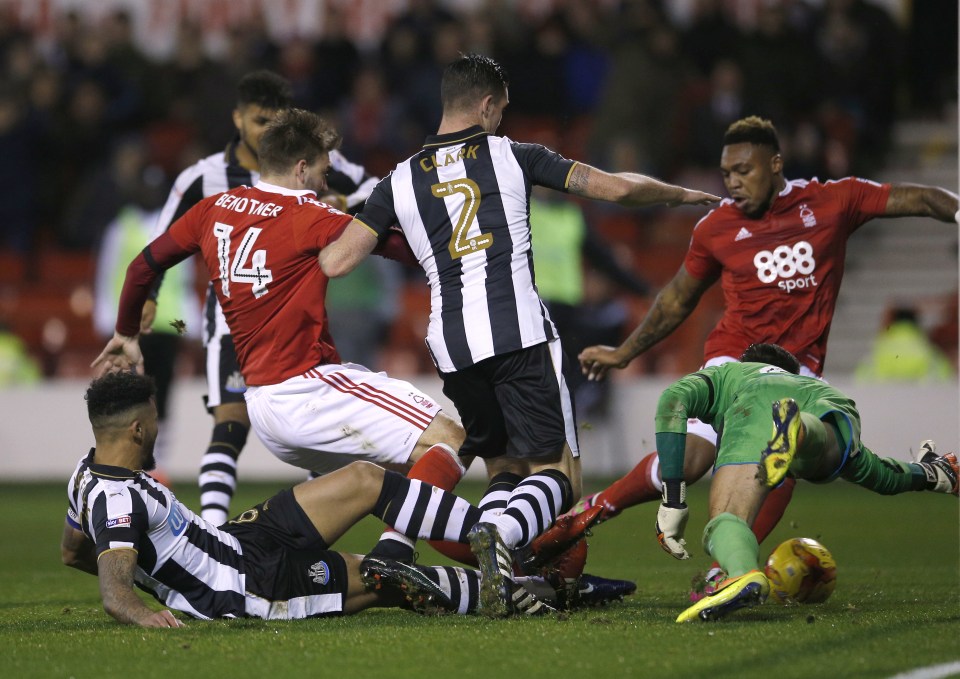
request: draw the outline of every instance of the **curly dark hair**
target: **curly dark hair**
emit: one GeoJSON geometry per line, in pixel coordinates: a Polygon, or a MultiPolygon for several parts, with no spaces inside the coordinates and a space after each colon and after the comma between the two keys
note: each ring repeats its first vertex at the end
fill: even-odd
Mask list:
{"type": "Polygon", "coordinates": [[[502,66],[492,58],[477,54],[466,54],[449,64],[444,71],[441,84],[441,102],[445,110],[455,110],[478,101],[489,94],[497,98],[505,95],[509,84],[506,72],[502,66]]]}
{"type": "Polygon", "coordinates": [[[265,69],[261,69],[246,73],[240,79],[237,86],[237,106],[243,106],[254,104],[270,111],[282,110],[291,107],[293,95],[291,84],[287,79],[274,72],[265,69]]]}
{"type": "Polygon", "coordinates": [[[757,116],[750,116],[733,122],[726,130],[723,140],[723,146],[741,143],[748,143],[767,146],[773,149],[777,154],[781,151],[777,131],[771,121],[757,116]]]}
{"type": "Polygon", "coordinates": [[[778,345],[770,343],[754,343],[747,347],[739,359],[742,362],[751,362],[762,363],[774,366],[796,375],[800,374],[800,364],[797,358],[790,352],[778,345]]]}
{"type": "Polygon", "coordinates": [[[90,422],[95,427],[105,426],[110,419],[133,408],[146,404],[156,395],[156,387],[152,377],[127,371],[110,373],[94,380],[87,390],[85,396],[90,422]]]}

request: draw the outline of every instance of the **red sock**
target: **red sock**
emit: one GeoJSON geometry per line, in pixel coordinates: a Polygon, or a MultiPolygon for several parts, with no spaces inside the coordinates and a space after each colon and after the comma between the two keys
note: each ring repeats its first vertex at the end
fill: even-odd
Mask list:
{"type": "Polygon", "coordinates": [[[787,476],[781,484],[772,490],[765,499],[753,524],[753,531],[759,543],[763,542],[780,521],[791,499],[796,481],[793,477],[787,476]]]}
{"type": "Polygon", "coordinates": [[[653,484],[651,473],[658,460],[657,452],[653,452],[644,457],[632,470],[599,493],[594,504],[603,504],[605,508],[602,518],[607,519],[616,516],[625,509],[641,503],[661,499],[661,492],[653,484]]]}

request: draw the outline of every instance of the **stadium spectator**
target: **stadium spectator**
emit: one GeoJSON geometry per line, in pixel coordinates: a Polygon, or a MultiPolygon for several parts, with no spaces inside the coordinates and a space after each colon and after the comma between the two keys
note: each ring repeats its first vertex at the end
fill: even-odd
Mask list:
{"type": "Polygon", "coordinates": [[[656,530],[661,547],[676,559],[688,559],[683,532],[688,518],[684,477],[684,451],[688,417],[695,417],[723,430],[710,490],[709,517],[701,538],[705,551],[716,559],[726,576],[712,592],[681,613],[676,622],[714,620],[740,608],[761,603],[769,593],[769,582],[758,567],[759,543],[750,527],[767,493],[788,474],[822,484],[839,477],[885,496],[923,490],[957,495],[960,471],[955,453],[937,456],[932,441],[922,443],[916,462],[907,463],[891,458],[880,458],[860,441],[860,416],[852,400],[817,378],[800,375],[800,361],[777,344],[754,344],[735,361],[704,368],[675,382],[662,393],[656,410],[656,439],[664,481],[663,501],[658,512],[656,530]],[[772,436],[770,412],[772,402],[772,436]]]}
{"type": "Polygon", "coordinates": [[[901,306],[891,310],[888,323],[874,340],[870,353],[857,365],[855,374],[857,381],[874,382],[926,383],[951,381],[955,378],[951,363],[939,348],[933,344],[924,329],[920,326],[916,308],[901,306]]]}
{"type": "Polygon", "coordinates": [[[529,215],[529,186],[536,184],[590,198],[634,206],[657,204],[708,204],[717,197],[628,173],[613,175],[563,157],[540,145],[516,143],[494,135],[509,99],[507,77],[496,60],[478,55],[465,55],[452,62],[444,72],[441,94],[443,117],[436,135],[427,138],[422,151],[404,162],[380,182],[357,217],[334,243],[320,250],[322,271],[333,278],[348,273],[399,223],[432,288],[432,312],[426,341],[444,383],[444,393],[454,402],[468,434],[459,454],[485,458],[492,477],[502,463],[514,470],[521,462],[531,472],[515,486],[501,515],[491,515],[472,533],[471,545],[480,563],[490,615],[505,615],[513,609],[509,549],[528,545],[580,496],[580,464],[574,413],[558,336],[533,283],[529,215]]]}
{"type": "MultiPolygon", "coordinates": [[[[842,277],[847,239],[859,227],[874,217],[928,216],[952,224],[958,208],[958,196],[941,188],[909,184],[881,184],[853,177],[834,182],[785,178],[777,131],[770,121],[752,116],[731,124],[724,137],[720,168],[729,197],[697,224],[683,264],[636,329],[617,347],[593,346],[580,353],[582,369],[589,379],[602,379],[611,368],[624,368],[637,356],[670,335],[693,311],[704,292],[720,280],[725,302],[724,314],[708,338],[703,352],[706,367],[733,361],[753,342],[777,343],[800,358],[802,374],[817,377],[822,375],[830,326],[842,277]]],[[[652,452],[612,487],[585,499],[575,511],[602,504],[608,518],[637,503],[660,499],[661,489],[657,454],[652,452]]],[[[712,426],[701,422],[689,423],[684,478],[691,483],[706,473],[715,459],[717,435],[712,426]]],[[[753,526],[760,541],[773,529],[788,503],[793,484],[789,482],[773,494],[753,526]]]]}
{"type": "Polygon", "coordinates": [[[477,609],[479,572],[456,568],[431,568],[331,551],[330,547],[346,530],[370,513],[414,537],[441,537],[463,541],[469,528],[478,521],[482,511],[460,498],[368,463],[355,463],[333,473],[284,490],[219,527],[199,517],[150,476],[158,424],[152,379],[123,370],[94,380],[85,394],[96,445],[78,464],[68,483],[68,510],[61,543],[62,561],[67,565],[98,576],[104,610],[119,622],[147,627],[182,627],[184,623],[169,610],[153,611],[135,594],[134,585],[153,595],[162,605],[200,619],[255,617],[267,619],[295,619],[355,613],[371,606],[401,606],[467,613],[477,609]],[[412,516],[400,511],[409,506],[412,516]]]}

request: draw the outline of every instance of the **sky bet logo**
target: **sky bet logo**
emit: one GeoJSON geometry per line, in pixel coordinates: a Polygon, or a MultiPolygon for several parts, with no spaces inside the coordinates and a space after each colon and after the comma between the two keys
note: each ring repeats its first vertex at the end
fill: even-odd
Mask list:
{"type": "Polygon", "coordinates": [[[811,244],[805,241],[800,241],[792,246],[784,245],[779,246],[772,251],[762,250],[756,253],[754,260],[759,280],[764,283],[770,283],[781,279],[777,284],[780,288],[789,293],[796,289],[801,289],[818,286],[818,282],[813,274],[816,265],[811,244]]]}

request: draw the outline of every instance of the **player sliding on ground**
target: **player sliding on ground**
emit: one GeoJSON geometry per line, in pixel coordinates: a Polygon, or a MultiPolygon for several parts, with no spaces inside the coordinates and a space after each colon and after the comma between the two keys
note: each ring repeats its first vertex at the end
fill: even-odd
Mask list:
{"type": "Polygon", "coordinates": [[[910,463],[877,456],[860,442],[860,418],[853,401],[823,381],[799,374],[798,359],[778,345],[760,344],[748,347],[739,361],[702,369],[675,382],[662,393],[656,412],[656,441],[663,478],[663,494],[656,527],[661,547],[677,559],[689,559],[683,534],[688,517],[683,476],[687,420],[692,416],[723,431],[710,490],[709,519],[702,536],[703,549],[717,561],[727,576],[716,589],[679,615],[677,622],[716,619],[742,607],[760,604],[769,592],[769,582],[758,567],[759,545],[751,526],[766,495],[788,474],[822,484],[840,477],[883,495],[925,490],[958,495],[958,464],[956,454],[937,456],[929,442],[922,447],[920,460],[910,463]],[[773,435],[769,438],[772,406],[773,435]]]}
{"type": "MultiPolygon", "coordinates": [[[[85,396],[97,446],[80,461],[68,484],[68,512],[61,545],[63,563],[98,576],[105,611],[120,622],[148,627],[179,627],[184,624],[169,610],[154,611],[134,592],[135,585],[153,595],[162,605],[200,619],[249,617],[291,619],[348,614],[379,605],[467,613],[479,608],[480,572],[454,567],[426,567],[332,551],[329,546],[360,519],[371,513],[410,537],[466,541],[466,534],[481,518],[482,510],[451,494],[367,462],[355,462],[335,472],[282,491],[217,528],[187,508],[168,489],[145,473],[154,466],[153,451],[158,431],[153,379],[130,372],[117,372],[93,381],[85,396]]],[[[520,611],[543,606],[531,596],[517,601],[520,611]]],[[[549,588],[535,580],[520,579],[518,590],[526,592],[527,581],[541,593],[549,588]]]]}

